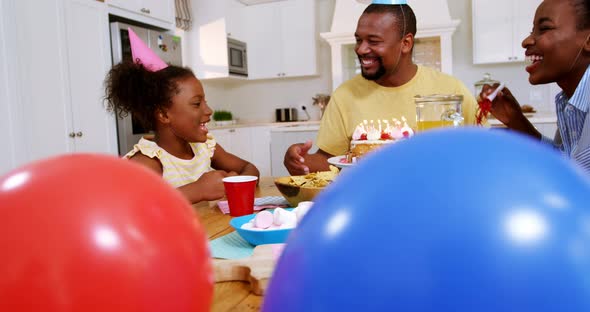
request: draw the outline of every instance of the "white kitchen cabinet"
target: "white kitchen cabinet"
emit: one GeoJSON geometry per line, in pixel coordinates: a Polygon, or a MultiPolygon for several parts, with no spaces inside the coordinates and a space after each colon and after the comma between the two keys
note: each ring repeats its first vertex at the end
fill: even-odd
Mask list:
{"type": "Polygon", "coordinates": [[[104,92],[102,83],[110,66],[108,16],[105,4],[97,1],[69,0],[36,1],[30,0],[9,0],[3,5],[2,18],[13,18],[18,21],[18,28],[12,23],[3,29],[1,49],[11,64],[9,69],[14,75],[7,83],[12,92],[8,115],[0,118],[9,125],[12,137],[15,166],[31,161],[55,155],[73,152],[92,152],[117,154],[115,118],[104,110],[102,99],[104,92]]]}
{"type": "Polygon", "coordinates": [[[246,160],[251,161],[252,156],[251,135],[251,129],[246,127],[242,128],[235,127],[237,128],[217,129],[213,129],[209,131],[214,137],[219,144],[227,151],[237,156],[246,160]]]}
{"type": "Polygon", "coordinates": [[[246,41],[247,32],[247,28],[245,27],[246,13],[245,9],[245,5],[235,0],[227,0],[227,4],[226,15],[225,20],[227,37],[229,37],[241,41],[246,41]]]}
{"type": "MultiPolygon", "coordinates": [[[[289,174],[283,163],[285,153],[292,144],[303,143],[307,141],[311,141],[315,143],[317,136],[319,125],[311,127],[300,126],[290,127],[280,127],[273,129],[272,128],[270,141],[271,143],[271,175],[274,177],[288,176],[289,174]]],[[[314,145],[310,150],[309,153],[315,153],[318,147],[314,145]]]]}
{"type": "Polygon", "coordinates": [[[209,133],[215,138],[217,144],[221,145],[225,150],[230,151],[231,145],[231,132],[225,129],[209,129],[209,133]]]}
{"type": "Polygon", "coordinates": [[[188,65],[194,69],[199,79],[235,78],[247,79],[229,75],[227,37],[247,42],[248,79],[263,79],[317,75],[316,11],[316,4],[314,0],[287,0],[246,6],[234,0],[211,1],[207,0],[194,0],[191,7],[194,21],[193,29],[185,33],[188,55],[187,59],[188,65]]]}
{"type": "Polygon", "coordinates": [[[110,13],[141,22],[161,27],[167,29],[173,29],[175,24],[175,7],[174,0],[106,0],[110,8],[110,13]]]}
{"type": "MultiPolygon", "coordinates": [[[[538,131],[543,135],[549,138],[554,138],[557,128],[557,118],[555,113],[546,112],[544,113],[537,113],[528,117],[529,120],[538,131]]],[[[507,127],[498,120],[494,118],[489,118],[488,122],[492,127],[497,128],[505,128],[507,127]]]]}
{"type": "Polygon", "coordinates": [[[316,5],[314,0],[289,0],[249,6],[245,8],[246,13],[248,56],[249,79],[262,79],[307,76],[317,74],[316,5]]]}
{"type": "Polygon", "coordinates": [[[537,7],[543,0],[472,0],[473,42],[473,60],[474,64],[520,62],[525,60],[524,54],[524,50],[521,45],[522,41],[526,38],[532,29],[534,15],[537,7]]]}
{"type": "Polygon", "coordinates": [[[193,0],[191,6],[191,12],[193,19],[193,26],[191,30],[185,32],[184,36],[186,44],[188,66],[194,70],[198,78],[204,80],[230,77],[228,63],[228,47],[227,38],[230,33],[232,38],[244,41],[246,28],[242,25],[239,19],[228,22],[229,18],[237,16],[241,13],[240,8],[246,7],[234,0],[193,0]]]}
{"type": "Polygon", "coordinates": [[[248,79],[278,78],[282,76],[282,47],[281,30],[279,26],[281,24],[279,10],[279,3],[269,3],[266,4],[249,7],[247,16],[249,28],[249,33],[247,38],[248,64],[248,79]]]}
{"type": "Polygon", "coordinates": [[[271,176],[271,127],[253,127],[251,130],[251,142],[253,146],[252,155],[252,163],[257,167],[259,171],[261,176],[271,176]]]}
{"type": "Polygon", "coordinates": [[[237,156],[254,164],[259,169],[261,176],[266,176],[270,175],[270,127],[261,127],[240,127],[220,129],[211,129],[210,132],[214,137],[219,145],[220,145],[227,151],[237,156]]]}
{"type": "Polygon", "coordinates": [[[78,0],[67,0],[65,10],[66,38],[68,69],[68,90],[71,107],[72,119],[68,137],[75,135],[75,139],[69,141],[74,142],[74,148],[69,151],[84,152],[117,152],[117,138],[115,120],[114,116],[106,110],[102,100],[104,96],[103,82],[112,63],[111,56],[108,16],[105,7],[96,1],[78,0]]]}

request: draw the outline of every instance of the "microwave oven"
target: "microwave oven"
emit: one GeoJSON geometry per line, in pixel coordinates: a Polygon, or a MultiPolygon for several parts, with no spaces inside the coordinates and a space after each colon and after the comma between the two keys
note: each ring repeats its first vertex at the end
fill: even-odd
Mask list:
{"type": "Polygon", "coordinates": [[[232,38],[228,38],[228,60],[229,74],[243,76],[248,77],[247,56],[247,45],[246,43],[232,38]]]}

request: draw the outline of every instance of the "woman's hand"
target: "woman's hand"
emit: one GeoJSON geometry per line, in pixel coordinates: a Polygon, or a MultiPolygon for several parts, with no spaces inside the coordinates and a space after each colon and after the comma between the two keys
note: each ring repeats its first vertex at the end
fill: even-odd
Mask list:
{"type": "MultiPolygon", "coordinates": [[[[525,118],[522,112],[520,105],[506,86],[505,88],[500,91],[492,103],[491,111],[492,115],[507,126],[512,123],[518,122],[523,118],[525,118]]],[[[496,83],[493,87],[488,85],[484,85],[481,92],[480,96],[482,99],[488,97],[486,96],[490,94],[500,85],[496,83]]]]}
{"type": "MultiPolygon", "coordinates": [[[[505,88],[500,91],[492,102],[491,110],[491,114],[509,128],[534,137],[538,139],[542,137],[540,133],[530,122],[523,113],[520,105],[508,88],[505,88]]],[[[480,97],[483,99],[493,92],[500,84],[495,84],[494,86],[484,85],[480,97]]]]}

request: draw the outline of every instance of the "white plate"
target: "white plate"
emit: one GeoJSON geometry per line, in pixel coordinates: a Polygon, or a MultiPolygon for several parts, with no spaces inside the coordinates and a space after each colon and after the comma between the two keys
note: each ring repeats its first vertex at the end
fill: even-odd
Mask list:
{"type": "Polygon", "coordinates": [[[354,163],[348,163],[340,162],[344,159],[345,160],[346,159],[346,155],[341,155],[339,156],[335,156],[328,159],[328,163],[340,168],[342,168],[349,167],[354,165],[354,163]]]}

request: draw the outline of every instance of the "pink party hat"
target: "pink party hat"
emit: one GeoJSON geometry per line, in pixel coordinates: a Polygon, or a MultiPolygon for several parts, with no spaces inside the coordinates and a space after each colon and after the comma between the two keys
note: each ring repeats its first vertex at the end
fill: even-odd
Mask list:
{"type": "Polygon", "coordinates": [[[139,60],[147,69],[153,72],[158,71],[169,66],[157,56],[137,35],[131,28],[128,28],[129,38],[130,42],[133,61],[136,62],[139,60]]]}

